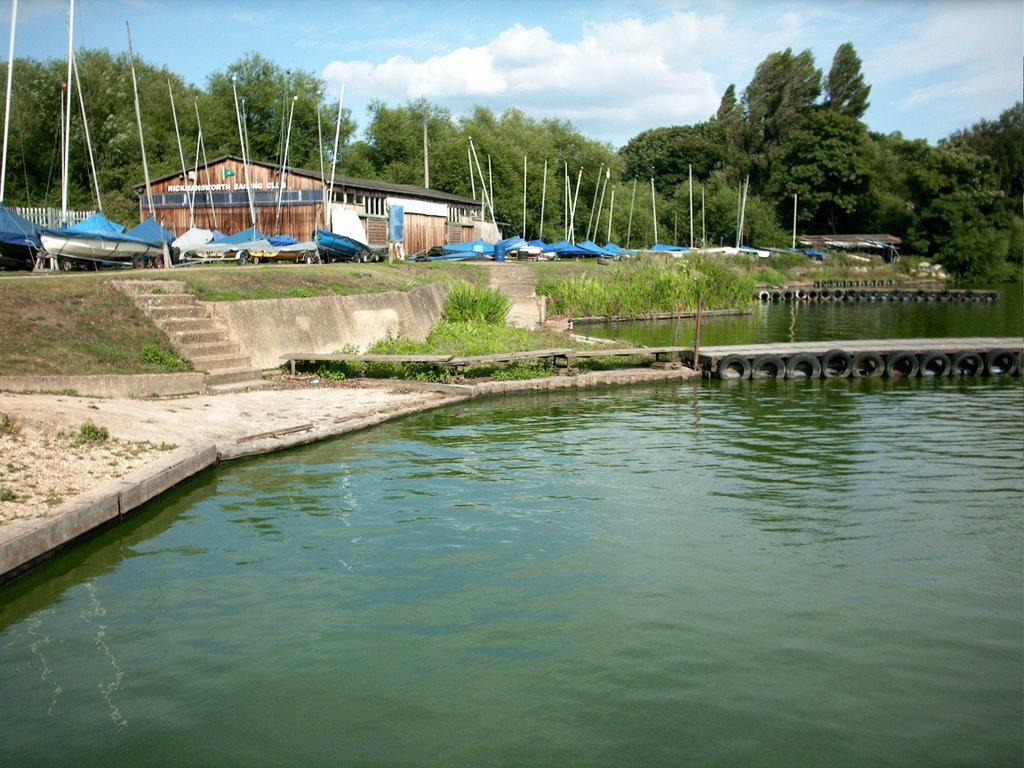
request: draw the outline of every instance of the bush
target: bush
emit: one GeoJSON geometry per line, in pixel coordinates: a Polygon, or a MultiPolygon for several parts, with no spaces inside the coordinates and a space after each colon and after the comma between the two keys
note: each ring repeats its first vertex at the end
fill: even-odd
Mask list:
{"type": "Polygon", "coordinates": [[[511,298],[504,292],[497,289],[460,282],[452,284],[442,315],[442,320],[453,323],[464,322],[482,322],[492,324],[503,324],[511,308],[511,298]]]}
{"type": "Polygon", "coordinates": [[[161,368],[173,371],[182,371],[191,369],[191,364],[175,352],[167,350],[153,344],[149,344],[142,347],[139,352],[139,356],[142,362],[161,368]]]}
{"type": "Polygon", "coordinates": [[[74,439],[75,445],[92,444],[100,444],[108,441],[110,436],[107,428],[95,425],[91,421],[87,421],[81,427],[74,439]]]}

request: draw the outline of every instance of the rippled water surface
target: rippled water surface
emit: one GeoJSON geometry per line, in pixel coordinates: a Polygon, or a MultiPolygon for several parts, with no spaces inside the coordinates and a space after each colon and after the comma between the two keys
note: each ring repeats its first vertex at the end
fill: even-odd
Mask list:
{"type": "Polygon", "coordinates": [[[0,591],[0,725],[5,765],[674,766],[910,766],[1019,765],[1023,753],[1024,393],[1020,378],[952,380],[715,381],[489,399],[430,412],[321,444],[221,467],[181,487],[126,522],[0,591]]]}

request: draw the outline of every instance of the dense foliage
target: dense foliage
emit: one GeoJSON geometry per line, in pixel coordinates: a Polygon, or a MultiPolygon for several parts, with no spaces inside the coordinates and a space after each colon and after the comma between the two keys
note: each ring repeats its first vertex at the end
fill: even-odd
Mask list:
{"type": "MultiPolygon", "coordinates": [[[[729,85],[714,116],[695,125],[656,127],[638,134],[619,150],[584,137],[566,120],[533,120],[514,107],[498,115],[480,106],[461,116],[420,99],[399,107],[372,102],[361,136],[348,109],[343,111],[337,165],[342,174],[431,187],[488,201],[487,212],[509,234],[644,247],[658,240],[680,244],[790,246],[795,196],[799,233],[889,233],[906,239],[906,252],[940,262],[961,279],[1020,278],[1024,253],[1024,220],[1021,215],[1024,175],[1024,104],[1017,102],[994,121],[983,120],[937,143],[869,132],[862,120],[871,92],[852,44],[840,45],[827,73],[817,68],[810,50],[774,52],[765,58],[744,90],[729,85]],[[738,211],[745,194],[742,238],[737,237],[738,211]]],[[[244,130],[252,157],[267,162],[281,162],[290,119],[289,165],[330,170],[338,103],[324,98],[324,84],[309,72],[284,71],[259,54],[249,54],[198,88],[135,57],[149,174],[154,178],[223,154],[242,154],[236,105],[245,113],[244,130]]],[[[134,187],[144,181],[127,54],[82,49],[75,55],[97,176],[92,176],[80,108],[73,112],[69,207],[83,209],[101,207],[112,218],[129,223],[139,215],[134,187]]],[[[15,60],[6,204],[59,207],[61,195],[61,113],[67,62],[15,60]]]]}

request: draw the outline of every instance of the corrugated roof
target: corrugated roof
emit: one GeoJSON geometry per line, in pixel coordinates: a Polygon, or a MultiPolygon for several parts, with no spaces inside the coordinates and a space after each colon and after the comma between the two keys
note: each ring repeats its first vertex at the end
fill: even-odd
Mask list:
{"type": "MultiPolygon", "coordinates": [[[[419,197],[433,200],[474,205],[480,205],[480,201],[454,194],[413,185],[399,184],[378,180],[363,179],[335,174],[334,185],[338,187],[388,193],[398,196],[419,197]]],[[[228,154],[210,160],[196,167],[172,172],[151,180],[151,184],[161,183],[185,176],[188,171],[207,169],[229,160],[242,163],[242,158],[228,154]]],[[[288,166],[285,171],[292,174],[316,180],[326,185],[330,180],[329,174],[322,174],[318,171],[288,166]]],[[[279,165],[251,160],[249,165],[256,165],[276,171],[279,165]]],[[[140,194],[144,191],[145,183],[133,185],[136,192],[140,194]]]]}

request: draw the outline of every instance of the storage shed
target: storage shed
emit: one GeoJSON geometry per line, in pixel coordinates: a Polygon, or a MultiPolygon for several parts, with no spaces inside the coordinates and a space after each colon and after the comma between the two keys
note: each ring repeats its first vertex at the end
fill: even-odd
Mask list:
{"type": "MultiPolygon", "coordinates": [[[[316,228],[332,229],[331,222],[345,211],[355,212],[363,225],[369,245],[401,247],[403,255],[416,255],[441,244],[466,242],[481,238],[493,241],[501,237],[494,227],[481,219],[482,203],[462,196],[422,187],[335,175],[330,204],[325,206],[332,178],[317,171],[286,166],[282,175],[280,166],[226,155],[189,169],[164,175],[151,181],[152,207],[160,223],[180,234],[195,226],[230,234],[254,226],[267,235],[288,234],[302,241],[312,239],[316,228]],[[388,237],[400,231],[396,225],[389,228],[389,216],[402,212],[399,242],[388,237]]],[[[150,201],[143,183],[134,187],[140,198],[140,221],[150,214],[150,201]]]]}

